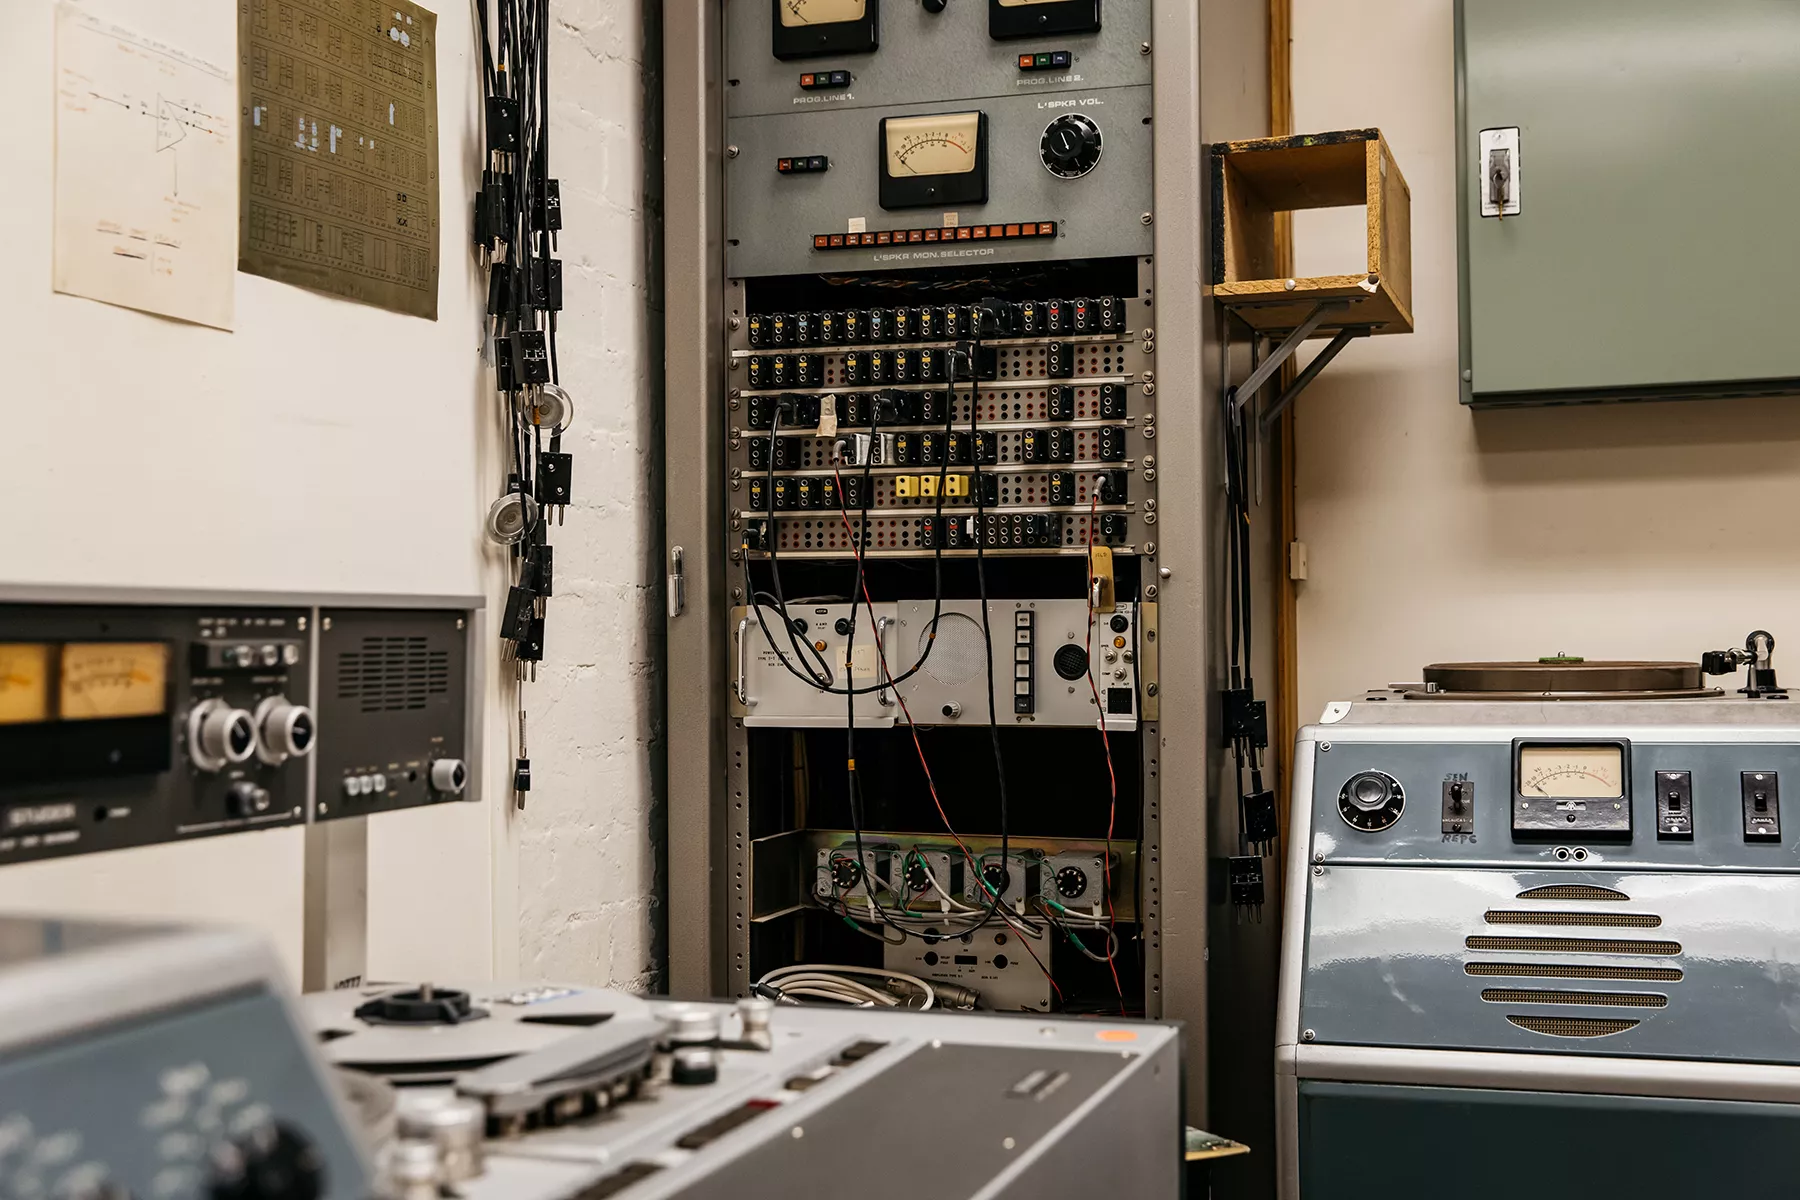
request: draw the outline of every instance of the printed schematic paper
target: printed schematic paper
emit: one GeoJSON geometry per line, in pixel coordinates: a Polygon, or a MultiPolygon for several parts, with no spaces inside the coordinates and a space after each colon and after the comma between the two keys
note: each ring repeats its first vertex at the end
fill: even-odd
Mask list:
{"type": "Polygon", "coordinates": [[[65,1],[56,12],[57,93],[53,288],[57,291],[225,329],[233,327],[238,159],[232,73],[136,32],[103,20],[65,1]]]}
{"type": "Polygon", "coordinates": [[[239,270],[411,315],[437,318],[439,272],[438,125],[435,80],[435,14],[403,0],[239,0],[239,62],[242,175],[239,227],[239,270]]]}

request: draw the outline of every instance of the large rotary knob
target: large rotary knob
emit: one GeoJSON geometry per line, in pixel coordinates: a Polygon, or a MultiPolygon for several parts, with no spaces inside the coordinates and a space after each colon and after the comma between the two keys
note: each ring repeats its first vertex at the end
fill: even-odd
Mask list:
{"type": "Polygon", "coordinates": [[[1040,147],[1043,163],[1051,173],[1066,179],[1078,178],[1092,171],[1099,162],[1104,147],[1100,129],[1090,118],[1079,114],[1067,114],[1054,119],[1044,131],[1040,147]]]}
{"type": "Polygon", "coordinates": [[[256,751],[257,738],[255,721],[249,712],[234,707],[222,699],[204,700],[191,711],[188,721],[188,742],[190,756],[196,767],[207,772],[216,772],[228,765],[244,762],[256,751]]]}
{"type": "Polygon", "coordinates": [[[1372,832],[1386,829],[1395,823],[1403,811],[1405,800],[1403,789],[1395,778],[1381,771],[1364,771],[1352,776],[1341,788],[1339,798],[1340,814],[1347,823],[1358,829],[1372,832]]]}
{"type": "Polygon", "coordinates": [[[272,696],[261,701],[256,710],[254,718],[257,731],[257,754],[262,761],[271,765],[279,765],[290,757],[303,757],[312,751],[316,738],[316,726],[311,708],[291,702],[284,696],[272,696]]]}

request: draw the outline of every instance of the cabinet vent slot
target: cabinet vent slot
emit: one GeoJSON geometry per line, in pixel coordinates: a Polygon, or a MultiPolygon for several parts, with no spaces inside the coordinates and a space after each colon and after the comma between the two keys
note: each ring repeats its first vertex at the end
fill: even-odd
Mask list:
{"type": "Polygon", "coordinates": [[[1481,998],[1485,1002],[1516,1004],[1524,1003],[1569,1004],[1640,1008],[1665,1008],[1669,998],[1661,994],[1538,989],[1489,988],[1482,991],[1481,998]]]}
{"type": "Polygon", "coordinates": [[[1523,900],[1573,900],[1594,902],[1599,901],[1624,902],[1631,898],[1624,893],[1610,888],[1588,885],[1575,885],[1559,884],[1536,887],[1520,892],[1516,898],[1523,900]]]}
{"type": "Polygon", "coordinates": [[[1571,1038],[1594,1038],[1619,1033],[1636,1027],[1641,1021],[1633,1019],[1604,1019],[1509,1015],[1506,1020],[1521,1028],[1552,1036],[1571,1038]]]}
{"type": "Polygon", "coordinates": [[[1466,948],[1473,950],[1512,951],[1529,951],[1625,955],[1675,956],[1681,953],[1681,943],[1669,941],[1626,939],[1470,935],[1465,942],[1466,948]]]}
{"type": "Polygon", "coordinates": [[[1677,982],[1683,979],[1683,970],[1670,967],[1637,967],[1571,964],[1502,962],[1465,962],[1465,974],[1472,976],[1534,978],[1551,978],[1677,982]]]}
{"type": "Polygon", "coordinates": [[[1492,925],[1524,925],[1593,926],[1649,929],[1661,927],[1662,917],[1651,914],[1521,910],[1488,910],[1485,915],[1486,923],[1492,925]]]}

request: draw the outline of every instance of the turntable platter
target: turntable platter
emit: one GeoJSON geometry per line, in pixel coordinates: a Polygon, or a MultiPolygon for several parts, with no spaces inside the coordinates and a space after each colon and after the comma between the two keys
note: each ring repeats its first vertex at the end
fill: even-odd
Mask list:
{"type": "Polygon", "coordinates": [[[1722,695],[1721,689],[1705,686],[1699,663],[1662,661],[1594,661],[1560,656],[1533,661],[1501,662],[1439,663],[1424,668],[1424,687],[1404,689],[1407,699],[1518,700],[1626,700],[1707,698],[1722,695]]]}

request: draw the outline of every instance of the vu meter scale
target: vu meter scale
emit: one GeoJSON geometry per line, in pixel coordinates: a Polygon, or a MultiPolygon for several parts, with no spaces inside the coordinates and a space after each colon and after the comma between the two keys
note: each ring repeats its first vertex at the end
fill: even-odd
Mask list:
{"type": "Polygon", "coordinates": [[[974,170],[979,142],[979,113],[929,117],[890,119],[886,127],[888,174],[917,176],[962,174],[974,170]]]}
{"type": "Polygon", "coordinates": [[[860,20],[865,16],[866,0],[781,0],[780,12],[782,24],[790,28],[813,24],[829,24],[860,20]]]}
{"type": "Polygon", "coordinates": [[[1622,795],[1622,753],[1618,746],[1528,746],[1521,749],[1520,790],[1523,795],[1544,798],[1616,798],[1622,795]]]}

